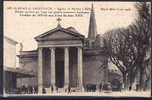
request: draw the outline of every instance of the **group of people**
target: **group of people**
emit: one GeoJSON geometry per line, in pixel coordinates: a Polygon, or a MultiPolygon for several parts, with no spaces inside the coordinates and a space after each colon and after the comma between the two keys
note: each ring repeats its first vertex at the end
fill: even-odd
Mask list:
{"type": "Polygon", "coordinates": [[[33,86],[26,87],[23,85],[20,89],[19,87],[19,92],[23,94],[34,94],[38,93],[38,88],[36,87],[31,87],[33,86]]]}

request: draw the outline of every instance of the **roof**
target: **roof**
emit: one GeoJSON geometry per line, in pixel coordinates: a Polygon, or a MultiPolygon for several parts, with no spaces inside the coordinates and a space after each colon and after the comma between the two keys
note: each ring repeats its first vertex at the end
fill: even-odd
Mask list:
{"type": "Polygon", "coordinates": [[[81,34],[73,27],[64,28],[59,25],[57,27],[40,35],[36,36],[35,39],[38,40],[43,37],[49,34],[49,35],[52,34],[57,31],[60,31],[68,33],[72,35],[80,38],[80,39],[84,39],[85,37],[85,36],[81,34]]]}
{"type": "Polygon", "coordinates": [[[15,44],[19,43],[13,39],[9,38],[11,37],[4,36],[4,39],[6,39],[10,41],[15,44]]]}
{"type": "Polygon", "coordinates": [[[66,29],[73,32],[78,33],[81,35],[74,27],[70,27],[66,28],[66,29]]]}
{"type": "Polygon", "coordinates": [[[17,75],[17,77],[34,77],[34,73],[30,71],[28,71],[22,68],[16,68],[6,67],[5,65],[4,70],[6,72],[10,72],[18,74],[17,75]]]}

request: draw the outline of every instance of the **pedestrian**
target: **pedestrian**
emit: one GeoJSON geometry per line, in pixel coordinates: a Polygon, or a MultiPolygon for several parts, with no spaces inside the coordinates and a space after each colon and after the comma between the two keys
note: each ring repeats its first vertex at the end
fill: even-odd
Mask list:
{"type": "Polygon", "coordinates": [[[46,91],[45,88],[43,88],[43,92],[45,95],[46,91]]]}

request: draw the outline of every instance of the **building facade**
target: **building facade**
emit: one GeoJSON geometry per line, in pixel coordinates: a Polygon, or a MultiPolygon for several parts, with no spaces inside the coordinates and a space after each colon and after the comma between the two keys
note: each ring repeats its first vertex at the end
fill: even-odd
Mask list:
{"type": "Polygon", "coordinates": [[[17,42],[6,36],[4,36],[4,57],[3,55],[4,59],[4,64],[5,66],[13,68],[16,67],[16,46],[17,42]]]}
{"type": "Polygon", "coordinates": [[[18,54],[18,56],[20,61],[20,66],[24,66],[25,68],[30,69],[29,68],[36,72],[35,76],[37,76],[35,78],[31,80],[26,79],[21,82],[26,83],[29,85],[33,84],[34,86],[38,87],[38,93],[42,94],[44,87],[47,91],[48,92],[52,92],[57,91],[60,89],[64,89],[62,90],[67,91],[70,87],[70,89],[74,88],[78,90],[79,91],[85,91],[88,85],[91,84],[96,86],[97,89],[99,85],[100,85],[107,81],[106,77],[107,69],[108,71],[107,65],[108,61],[105,53],[103,48],[99,46],[96,45],[96,40],[97,34],[96,27],[95,16],[93,8],[93,4],[92,7],[90,15],[90,21],[88,37],[86,39],[84,35],[83,35],[78,32],[74,27],[63,28],[59,22],[56,28],[51,30],[36,37],[34,38],[37,42],[38,46],[37,50],[29,51],[21,51],[19,56],[18,54]]]}
{"type": "Polygon", "coordinates": [[[3,41],[4,45],[3,50],[4,51],[3,56],[4,61],[3,64],[3,70],[4,68],[3,75],[3,83],[4,81],[3,89],[4,93],[10,93],[14,91],[15,91],[15,90],[17,87],[17,80],[18,78],[33,77],[32,73],[30,73],[26,70],[19,67],[18,69],[16,66],[16,46],[18,43],[18,42],[6,36],[4,36],[4,40],[3,41]]]}
{"type": "Polygon", "coordinates": [[[17,87],[16,86],[16,74],[9,71],[8,70],[8,69],[13,68],[17,67],[16,66],[16,46],[17,42],[6,36],[4,36],[4,41],[3,39],[4,45],[4,49],[3,47],[4,53],[3,57],[4,61],[3,63],[4,67],[3,66],[4,70],[4,75],[3,73],[4,77],[4,91],[9,89],[17,87]],[[8,84],[11,82],[12,82],[12,84],[8,84]]]}

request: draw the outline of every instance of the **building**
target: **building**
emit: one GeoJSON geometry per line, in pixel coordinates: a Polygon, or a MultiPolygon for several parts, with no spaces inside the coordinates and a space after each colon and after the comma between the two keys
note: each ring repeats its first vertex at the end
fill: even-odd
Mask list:
{"type": "Polygon", "coordinates": [[[27,71],[19,67],[18,69],[16,66],[16,45],[19,43],[14,40],[6,36],[4,36],[4,44],[3,50],[4,52],[3,57],[4,63],[3,61],[3,66],[4,72],[3,74],[4,78],[3,76],[4,81],[3,79],[4,84],[3,89],[4,89],[4,93],[9,93],[13,91],[17,88],[17,78],[30,77],[34,76],[31,74],[33,73],[30,73],[27,71]]]}
{"type": "Polygon", "coordinates": [[[4,36],[4,65],[8,67],[12,68],[16,67],[16,46],[17,42],[14,40],[6,36],[4,36]]]}
{"type": "MultiPolygon", "coordinates": [[[[93,5],[92,5],[90,17],[89,31],[87,39],[86,37],[78,32],[74,27],[63,28],[58,22],[58,24],[56,28],[51,30],[36,37],[35,38],[36,42],[37,40],[38,47],[36,50],[30,51],[21,51],[20,55],[18,55],[18,56],[20,60],[20,65],[28,69],[33,69],[33,71],[37,73],[33,79],[26,79],[22,80],[23,83],[27,83],[28,85],[32,85],[38,87],[38,93],[42,93],[43,88],[44,88],[48,91],[46,92],[56,91],[60,89],[62,89],[65,91],[70,88],[74,88],[78,90],[78,91],[82,91],[86,90],[86,89],[89,84],[93,85],[97,87],[105,82],[106,82],[107,63],[108,63],[106,55],[103,50],[102,47],[97,46],[96,43],[97,32],[96,27],[95,17],[93,5]],[[102,71],[98,71],[101,67],[105,67],[102,71]]],[[[58,19],[59,22],[61,19],[58,19]]]]}

